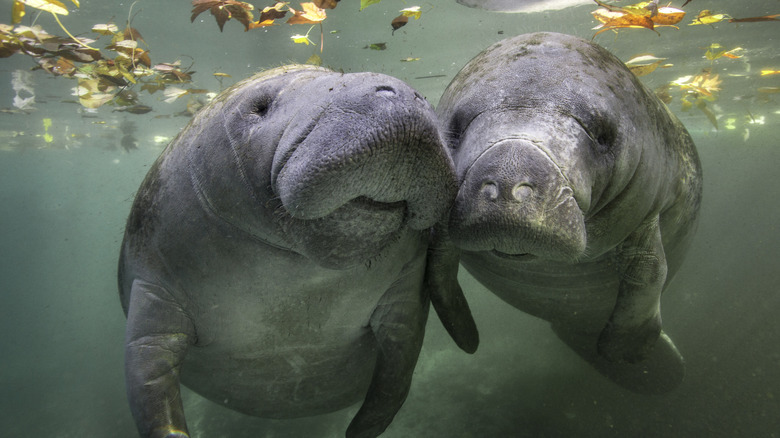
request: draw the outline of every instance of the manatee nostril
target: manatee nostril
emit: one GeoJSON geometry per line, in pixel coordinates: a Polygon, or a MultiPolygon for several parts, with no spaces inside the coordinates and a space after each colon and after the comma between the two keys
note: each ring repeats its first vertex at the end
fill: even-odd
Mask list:
{"type": "Polygon", "coordinates": [[[512,189],[512,196],[515,200],[520,201],[524,200],[531,196],[533,192],[533,186],[527,183],[517,183],[512,189]]]}
{"type": "Polygon", "coordinates": [[[394,97],[396,94],[396,92],[392,87],[388,86],[377,86],[375,90],[376,90],[376,94],[381,96],[388,97],[394,97]]]}
{"type": "Polygon", "coordinates": [[[498,197],[498,189],[497,184],[491,181],[487,181],[489,182],[484,182],[480,190],[485,197],[490,200],[496,200],[498,197]]]}

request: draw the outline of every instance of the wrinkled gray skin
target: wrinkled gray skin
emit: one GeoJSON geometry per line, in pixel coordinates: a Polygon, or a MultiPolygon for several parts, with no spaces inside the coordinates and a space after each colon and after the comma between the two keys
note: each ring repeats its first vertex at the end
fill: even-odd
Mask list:
{"type": "Polygon", "coordinates": [[[592,0],[457,0],[457,2],[465,6],[482,9],[495,12],[518,13],[530,13],[564,9],[565,8],[587,4],[594,4],[592,0]]]}
{"type": "MultiPolygon", "coordinates": [[[[128,222],[119,265],[120,299],[127,315],[126,348],[126,379],[129,402],[142,437],[188,437],[180,394],[179,381],[213,402],[252,415],[275,418],[309,416],[337,410],[364,400],[346,435],[352,437],[375,437],[385,429],[405,400],[423,338],[429,303],[423,284],[429,228],[445,216],[456,191],[452,163],[443,148],[433,108],[419,95],[399,80],[372,73],[340,74],[316,67],[288,66],[255,75],[224,92],[198,114],[154,164],[138,192],[128,222]]],[[[472,352],[476,347],[476,330],[465,322],[473,336],[460,344],[472,352]]]]}
{"type": "Polygon", "coordinates": [[[701,195],[701,168],[693,142],[686,130],[658,99],[640,83],[618,59],[599,46],[569,35],[538,33],[506,39],[486,49],[467,64],[448,86],[437,109],[456,167],[459,189],[448,223],[436,228],[435,263],[430,265],[429,288],[456,291],[458,259],[472,275],[503,300],[525,312],[550,321],[556,333],[603,374],[636,392],[657,393],[674,389],[684,377],[684,362],[670,338],[661,332],[660,297],[678,269],[695,231],[701,195]]]}

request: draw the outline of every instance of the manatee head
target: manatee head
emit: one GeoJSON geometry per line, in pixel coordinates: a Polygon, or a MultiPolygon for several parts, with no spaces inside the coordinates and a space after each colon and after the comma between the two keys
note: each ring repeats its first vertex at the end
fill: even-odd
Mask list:
{"type": "Polygon", "coordinates": [[[539,33],[519,36],[496,43],[471,60],[456,76],[443,95],[437,110],[446,131],[450,152],[455,162],[459,190],[449,220],[449,235],[457,246],[466,251],[487,252],[506,259],[527,260],[536,258],[572,262],[603,251],[596,243],[611,225],[606,221],[594,221],[631,182],[644,145],[656,142],[653,113],[658,110],[656,103],[621,62],[599,46],[575,37],[550,33],[539,33]]]}
{"type": "MultiPolygon", "coordinates": [[[[287,66],[261,73],[228,89],[199,114],[188,129],[199,144],[216,143],[227,144],[240,169],[240,182],[249,192],[255,208],[231,205],[232,195],[210,188],[223,209],[231,210],[230,220],[274,245],[297,252],[324,266],[342,268],[364,262],[378,255],[406,230],[424,230],[445,216],[456,190],[452,163],[444,148],[435,113],[427,101],[403,82],[385,75],[370,73],[344,74],[310,66],[287,66]]],[[[221,175],[222,167],[202,161],[203,172],[210,181],[235,177],[221,175]]]]}

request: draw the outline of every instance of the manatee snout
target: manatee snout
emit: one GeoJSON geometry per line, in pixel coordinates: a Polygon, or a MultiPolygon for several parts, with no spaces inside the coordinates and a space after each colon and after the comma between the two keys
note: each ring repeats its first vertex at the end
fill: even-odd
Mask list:
{"type": "Polygon", "coordinates": [[[428,102],[414,90],[399,80],[383,75],[360,73],[325,86],[329,96],[326,103],[299,128],[293,128],[282,137],[274,162],[274,187],[285,208],[293,218],[304,220],[320,219],[358,198],[386,204],[395,212],[401,202],[406,208],[406,224],[413,229],[426,229],[444,216],[456,192],[453,164],[445,152],[434,111],[428,102]]]}
{"type": "Polygon", "coordinates": [[[466,171],[450,215],[449,228],[450,235],[457,246],[466,251],[491,251],[503,257],[532,255],[549,259],[567,261],[575,260],[584,253],[586,245],[586,234],[583,214],[574,198],[574,191],[558,166],[545,152],[530,141],[518,139],[502,140],[488,148],[466,171]]]}

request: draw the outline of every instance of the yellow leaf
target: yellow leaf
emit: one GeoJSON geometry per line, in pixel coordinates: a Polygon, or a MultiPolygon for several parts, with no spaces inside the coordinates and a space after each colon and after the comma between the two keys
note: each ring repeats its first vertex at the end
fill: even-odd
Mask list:
{"type": "Polygon", "coordinates": [[[309,39],[307,35],[302,35],[298,34],[291,36],[291,40],[292,39],[294,43],[301,44],[307,44],[305,45],[314,44],[309,39]]]}
{"type": "Polygon", "coordinates": [[[24,4],[19,1],[15,0],[13,4],[12,11],[12,24],[16,24],[20,23],[22,19],[25,14],[25,9],[24,4]]]}
{"type": "Polygon", "coordinates": [[[409,17],[413,17],[415,19],[419,19],[421,15],[421,10],[420,6],[414,6],[412,7],[411,7],[400,10],[403,16],[409,17]]]}
{"type": "Polygon", "coordinates": [[[657,69],[666,58],[660,58],[650,55],[643,55],[641,56],[636,56],[625,63],[631,72],[635,74],[637,77],[646,75],[657,69]]]}
{"type": "Polygon", "coordinates": [[[373,4],[379,3],[382,0],[361,0],[360,10],[364,9],[364,8],[373,4]]]}
{"type": "Polygon", "coordinates": [[[660,7],[657,14],[651,18],[655,24],[667,26],[674,25],[678,23],[684,18],[685,14],[683,10],[671,7],[660,7]]]}
{"type": "Polygon", "coordinates": [[[112,35],[118,31],[118,27],[114,24],[110,23],[111,24],[97,24],[92,27],[92,31],[98,33],[102,35],[112,35]]]}
{"type": "Polygon", "coordinates": [[[760,75],[763,76],[771,75],[780,74],[780,70],[776,70],[764,69],[766,70],[761,70],[761,71],[760,75]]]}
{"type": "Polygon", "coordinates": [[[709,10],[702,10],[698,15],[689,25],[713,24],[721,21],[731,17],[726,14],[714,14],[709,10]]]}
{"type": "Polygon", "coordinates": [[[300,3],[303,10],[296,10],[289,8],[293,15],[287,22],[289,24],[317,23],[323,21],[326,17],[326,10],[318,7],[313,2],[300,3]]]}
{"type": "Polygon", "coordinates": [[[69,13],[65,5],[57,0],[17,0],[22,3],[28,6],[48,12],[55,14],[66,15],[69,13]]]}

